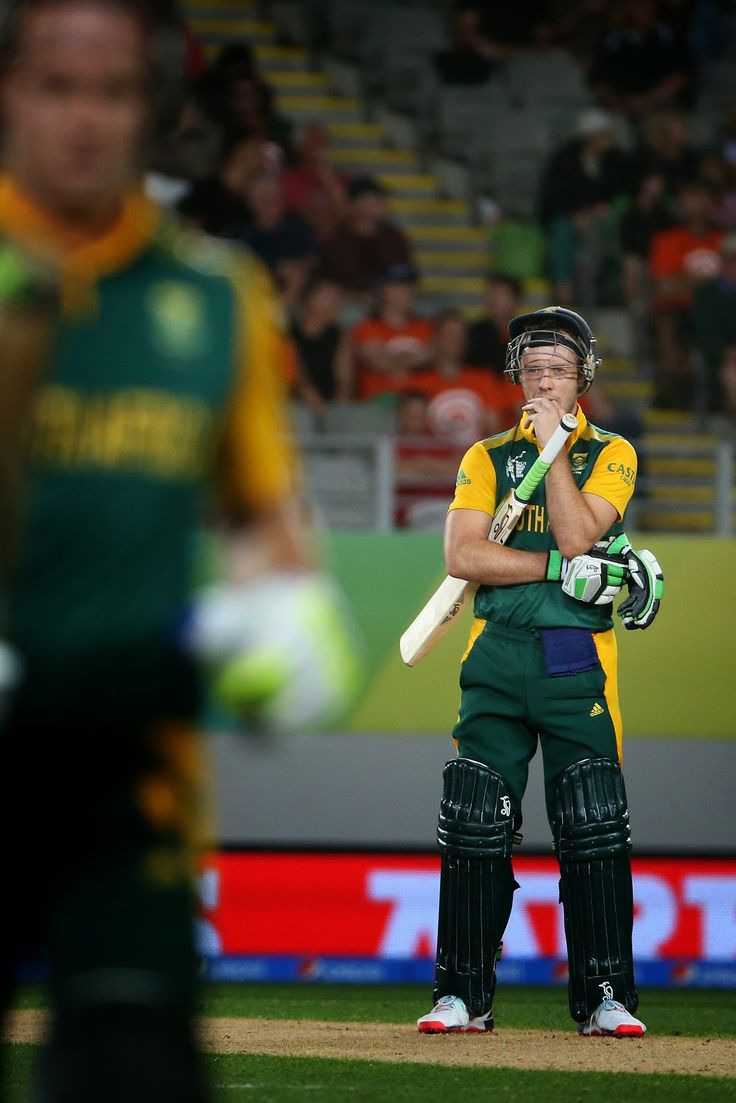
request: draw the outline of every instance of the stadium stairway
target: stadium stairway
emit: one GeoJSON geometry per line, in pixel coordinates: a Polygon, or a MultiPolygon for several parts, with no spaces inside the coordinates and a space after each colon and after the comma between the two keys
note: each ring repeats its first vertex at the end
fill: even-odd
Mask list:
{"type": "Polygon", "coordinates": [[[690,413],[657,409],[652,406],[652,382],[640,370],[634,355],[631,325],[626,311],[619,309],[600,309],[595,313],[594,325],[603,365],[598,380],[622,413],[636,416],[644,428],[639,443],[642,476],[634,525],[641,530],[689,533],[723,533],[728,529],[734,531],[736,498],[733,455],[715,432],[703,431],[700,419],[690,413]],[[725,518],[721,497],[730,497],[732,517],[725,518]]]}
{"type": "Polygon", "coordinates": [[[646,431],[643,442],[645,456],[648,492],[639,527],[652,531],[719,534],[726,535],[736,531],[736,492],[734,485],[736,474],[733,443],[720,438],[714,433],[700,431],[699,421],[690,413],[650,409],[645,414],[646,431]]]}
{"type": "Polygon", "coordinates": [[[318,119],[329,126],[335,166],[351,175],[372,175],[389,191],[391,212],[410,238],[422,276],[422,299],[428,310],[439,306],[456,307],[471,316],[482,305],[483,275],[488,267],[488,245],[486,232],[472,225],[470,205],[464,200],[442,196],[436,176],[422,171],[413,149],[393,146],[385,125],[367,121],[361,98],[338,93],[327,74],[315,68],[306,49],[283,43],[278,23],[258,18],[258,5],[252,0],[185,0],[181,8],[210,57],[227,41],[246,41],[252,46],[260,74],[275,90],[277,109],[296,125],[318,119]]]}

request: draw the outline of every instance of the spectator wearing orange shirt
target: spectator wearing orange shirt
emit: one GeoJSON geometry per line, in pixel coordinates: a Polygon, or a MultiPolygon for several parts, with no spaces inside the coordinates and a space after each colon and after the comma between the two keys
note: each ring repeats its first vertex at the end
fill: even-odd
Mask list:
{"type": "Polygon", "coordinates": [[[719,266],[719,251],[724,232],[714,226],[714,200],[708,185],[696,181],[682,185],[678,193],[679,223],[670,229],[655,234],[651,242],[649,264],[654,286],[652,305],[655,333],[656,351],[654,404],[659,407],[689,409],[692,403],[692,309],[694,289],[701,281],[714,278],[719,266]]]}
{"type": "Polygon", "coordinates": [[[450,440],[465,447],[496,432],[519,416],[520,400],[518,388],[505,379],[483,368],[468,366],[466,360],[468,330],[465,320],[458,312],[449,310],[439,315],[435,322],[435,361],[430,369],[414,373],[411,380],[411,390],[425,393],[428,398],[427,420],[430,432],[434,436],[450,440]]]}
{"type": "Polygon", "coordinates": [[[336,366],[339,400],[391,398],[410,386],[413,376],[432,362],[434,355],[434,322],[414,313],[414,303],[417,291],[418,271],[408,264],[395,264],[385,271],[377,291],[377,308],[375,314],[359,322],[347,331],[341,343],[336,366]]]}

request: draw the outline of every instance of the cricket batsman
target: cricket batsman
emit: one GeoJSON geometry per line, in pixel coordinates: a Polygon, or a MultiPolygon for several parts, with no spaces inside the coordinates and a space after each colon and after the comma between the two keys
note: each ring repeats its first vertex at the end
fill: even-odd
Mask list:
{"type": "Polygon", "coordinates": [[[560,891],[568,956],[570,1013],[583,1036],[641,1037],[647,1028],[635,1015],[638,1006],[631,943],[633,916],[629,814],[623,775],[613,600],[625,584],[629,593],[617,610],[626,629],[647,629],[657,614],[663,590],[663,574],[651,551],[633,551],[624,532],[625,511],[634,489],[638,459],[627,440],[589,423],[577,401],[591,386],[598,364],[592,330],[579,314],[561,307],[549,307],[512,319],[505,372],[524,392],[521,420],[513,428],[473,445],[463,458],[444,533],[448,573],[478,584],[472,630],[461,668],[461,705],[453,734],[458,756],[445,766],[438,832],[441,872],[434,1008],[417,1020],[420,1033],[487,1032],[494,1027],[495,970],[516,887],[510,856],[520,828],[529,763],[541,744],[547,811],[560,868],[560,891]],[[538,486],[505,547],[488,540],[495,505],[518,483],[567,413],[575,413],[578,425],[538,486]]]}
{"type": "Polygon", "coordinates": [[[2,31],[0,65],[5,173],[0,178],[0,489],[2,501],[0,804],[6,934],[0,952],[1,1004],[6,1011],[23,955],[46,951],[53,1022],[39,1077],[44,1103],[202,1103],[207,1097],[196,1057],[192,1024],[196,963],[193,941],[193,859],[208,839],[202,820],[203,760],[197,728],[202,697],[202,663],[230,707],[277,727],[329,722],[351,698],[357,666],[346,619],[330,584],[316,569],[298,499],[298,475],[285,421],[280,372],[284,345],[273,287],[256,261],[171,225],[141,191],[139,178],[151,112],[153,27],[148,4],[135,0],[19,0],[8,8],[2,31]],[[190,590],[197,533],[205,519],[223,532],[222,577],[191,605],[190,590]]]}

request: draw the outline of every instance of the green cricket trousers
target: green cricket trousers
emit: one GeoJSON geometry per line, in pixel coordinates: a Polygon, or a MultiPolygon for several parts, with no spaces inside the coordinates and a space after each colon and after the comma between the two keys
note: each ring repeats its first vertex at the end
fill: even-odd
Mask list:
{"type": "Polygon", "coordinates": [[[518,630],[476,618],[462,663],[460,682],[462,694],[458,720],[453,732],[459,755],[484,764],[502,776],[509,786],[517,827],[521,821],[521,806],[528,779],[528,767],[540,741],[543,759],[547,812],[551,823],[554,786],[564,771],[580,760],[604,756],[621,764],[621,728],[617,689],[617,655],[614,629],[592,634],[598,661],[592,670],[560,676],[549,676],[541,632],[534,630],[518,630]]]}

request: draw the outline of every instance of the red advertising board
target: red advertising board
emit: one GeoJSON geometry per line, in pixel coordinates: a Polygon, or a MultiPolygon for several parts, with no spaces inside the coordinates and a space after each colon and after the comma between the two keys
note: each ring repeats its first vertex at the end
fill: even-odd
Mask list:
{"type": "MultiPolygon", "coordinates": [[[[437,857],[371,854],[245,853],[213,855],[201,877],[203,943],[208,954],[227,956],[321,955],[341,958],[427,960],[434,954],[439,866],[437,857]]],[[[634,941],[635,957],[652,961],[692,961],[736,964],[736,860],[634,859],[635,922],[634,941]]],[[[504,956],[512,959],[565,958],[561,908],[558,904],[558,868],[553,858],[516,857],[513,866],[520,886],[504,941],[504,956]]]]}

